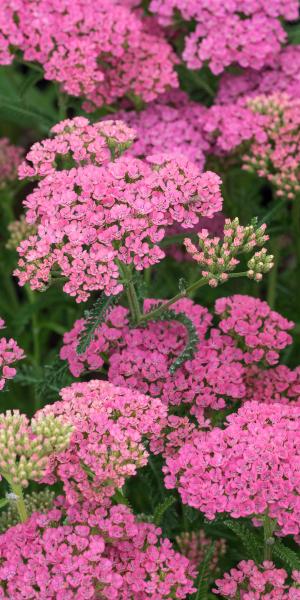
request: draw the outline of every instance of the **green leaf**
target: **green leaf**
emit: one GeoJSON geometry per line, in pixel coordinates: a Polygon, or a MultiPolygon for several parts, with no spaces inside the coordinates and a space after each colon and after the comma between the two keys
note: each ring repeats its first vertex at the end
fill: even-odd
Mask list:
{"type": "Polygon", "coordinates": [[[250,558],[258,564],[260,564],[263,559],[263,545],[258,536],[248,527],[238,521],[231,519],[225,519],[223,522],[224,525],[236,534],[236,535],[241,541],[250,558]]]}
{"type": "MultiPolygon", "coordinates": [[[[194,357],[199,339],[195,325],[192,321],[185,313],[181,312],[177,313],[177,312],[171,309],[166,309],[166,310],[153,319],[151,320],[158,321],[176,321],[180,323],[185,326],[188,336],[187,342],[185,347],[181,354],[175,360],[170,367],[170,373],[174,374],[177,369],[186,361],[191,359],[194,357]]],[[[158,302],[157,306],[153,306],[152,309],[158,308],[160,305],[158,302]]]]}
{"type": "Polygon", "coordinates": [[[156,507],[153,517],[153,521],[157,526],[161,524],[164,515],[167,510],[176,502],[176,498],[173,496],[169,496],[161,503],[156,507]]]}
{"type": "Polygon", "coordinates": [[[10,501],[6,498],[2,498],[1,500],[0,498],[0,508],[2,508],[6,506],[9,502],[10,501]]]}
{"type": "Polygon", "coordinates": [[[84,313],[85,323],[85,328],[81,334],[77,348],[77,354],[84,354],[94,338],[96,329],[104,322],[107,315],[109,309],[119,300],[120,294],[113,296],[106,297],[103,293],[96,301],[92,308],[84,313]]]}
{"type": "Polygon", "coordinates": [[[194,597],[194,600],[207,600],[209,591],[211,571],[210,570],[211,563],[214,553],[215,548],[215,544],[213,541],[206,551],[202,561],[198,572],[197,583],[197,591],[194,597]]]}
{"type": "Polygon", "coordinates": [[[273,556],[282,561],[287,568],[291,570],[296,570],[300,571],[300,558],[296,552],[286,546],[279,540],[277,540],[272,547],[272,552],[273,556]]]}

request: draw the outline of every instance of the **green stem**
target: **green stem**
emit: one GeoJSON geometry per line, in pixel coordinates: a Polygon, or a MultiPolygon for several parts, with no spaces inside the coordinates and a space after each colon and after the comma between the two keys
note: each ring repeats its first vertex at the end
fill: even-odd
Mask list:
{"type": "Polygon", "coordinates": [[[277,287],[278,271],[279,264],[280,250],[278,243],[278,238],[273,238],[271,244],[271,252],[274,257],[274,266],[271,270],[268,276],[267,300],[269,306],[273,309],[275,308],[277,287]]]}
{"type": "Polygon", "coordinates": [[[24,522],[28,519],[28,515],[23,495],[22,487],[19,485],[14,484],[8,474],[3,474],[4,479],[5,478],[9,485],[13,493],[16,497],[16,501],[15,501],[17,509],[19,516],[20,522],[24,522]]]}
{"type": "Polygon", "coordinates": [[[272,546],[274,542],[274,538],[273,536],[275,528],[275,522],[267,515],[269,514],[265,514],[264,517],[264,560],[269,561],[272,559],[272,546]]]}
{"type": "Polygon", "coordinates": [[[132,274],[130,269],[125,264],[120,262],[119,267],[123,278],[127,296],[129,308],[133,323],[136,324],[142,319],[142,315],[139,303],[134,284],[132,278],[132,274]]]}
{"type": "MultiPolygon", "coordinates": [[[[208,284],[207,278],[201,278],[189,286],[184,290],[180,292],[166,302],[162,304],[152,311],[142,315],[138,321],[137,324],[143,323],[156,318],[173,304],[179,300],[189,295],[198,289],[208,284]]],[[[244,276],[247,276],[247,272],[241,272],[239,273],[232,273],[228,275],[228,279],[231,278],[236,278],[244,276]]]]}

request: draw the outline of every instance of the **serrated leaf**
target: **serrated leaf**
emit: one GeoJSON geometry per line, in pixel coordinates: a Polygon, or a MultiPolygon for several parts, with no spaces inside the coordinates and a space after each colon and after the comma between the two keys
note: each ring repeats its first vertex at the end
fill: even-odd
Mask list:
{"type": "Polygon", "coordinates": [[[156,507],[153,517],[153,521],[156,525],[160,525],[164,516],[164,515],[169,508],[176,502],[176,498],[173,496],[169,496],[161,503],[156,507]]]}
{"type": "Polygon", "coordinates": [[[225,519],[223,522],[224,525],[236,534],[236,535],[241,541],[250,558],[258,564],[263,560],[263,545],[258,536],[248,527],[236,520],[230,519],[225,519]]]}
{"type": "Polygon", "coordinates": [[[292,570],[296,570],[300,571],[300,558],[296,552],[286,546],[280,541],[276,540],[272,547],[272,553],[274,557],[281,560],[288,569],[292,570]]]}
{"type": "Polygon", "coordinates": [[[209,589],[210,583],[210,577],[211,573],[210,569],[211,563],[214,553],[215,548],[215,544],[216,543],[212,542],[206,551],[201,563],[198,573],[197,582],[197,591],[194,597],[194,600],[207,600],[208,596],[209,589]]]}
{"type": "Polygon", "coordinates": [[[79,342],[77,348],[77,353],[81,354],[85,353],[95,336],[95,332],[105,320],[109,309],[119,300],[120,294],[113,296],[106,297],[103,293],[96,301],[92,308],[84,313],[85,319],[85,327],[83,331],[80,336],[79,342]]]}

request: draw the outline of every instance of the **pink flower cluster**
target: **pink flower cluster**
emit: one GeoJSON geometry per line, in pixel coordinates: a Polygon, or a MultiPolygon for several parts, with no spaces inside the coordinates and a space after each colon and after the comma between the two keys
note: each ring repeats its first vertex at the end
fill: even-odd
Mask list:
{"type": "Polygon", "coordinates": [[[62,400],[52,405],[48,405],[38,412],[38,416],[52,415],[59,416],[75,428],[69,446],[65,451],[53,456],[44,479],[47,483],[53,483],[58,479],[63,481],[66,497],[70,503],[77,502],[81,497],[103,501],[111,497],[117,488],[121,488],[127,478],[135,474],[137,469],[147,464],[148,454],[142,441],[146,438],[150,440],[159,436],[161,430],[165,423],[166,409],[160,401],[143,395],[137,391],[117,387],[105,381],[91,381],[87,383],[77,383],[61,391],[62,400]]]}
{"type": "MultiPolygon", "coordinates": [[[[11,379],[15,377],[16,373],[16,368],[12,366],[16,361],[23,359],[25,355],[23,351],[18,345],[16,341],[12,338],[8,339],[4,337],[0,337],[0,392],[4,388],[6,381],[11,379]]],[[[5,325],[4,321],[0,317],[0,329],[4,329],[5,325]]]]}
{"type": "Polygon", "coordinates": [[[258,281],[262,279],[264,273],[268,272],[273,266],[273,255],[268,255],[265,248],[257,252],[253,253],[256,247],[260,247],[268,240],[268,236],[265,235],[266,225],[258,226],[255,220],[247,227],[240,225],[238,217],[232,220],[226,218],[224,228],[224,235],[222,239],[210,236],[208,230],[204,229],[198,234],[199,244],[199,250],[190,238],[186,238],[184,242],[188,252],[201,267],[201,276],[206,279],[209,285],[213,287],[228,280],[231,273],[240,262],[237,256],[243,254],[254,253],[247,264],[248,270],[245,274],[251,279],[258,281]]]}
{"type": "MultiPolygon", "coordinates": [[[[208,425],[203,414],[204,409],[223,409],[229,401],[251,397],[250,369],[260,361],[260,368],[268,360],[275,363],[279,357],[278,351],[292,342],[288,332],[293,324],[271,310],[265,302],[246,296],[235,296],[217,300],[215,314],[222,313],[219,327],[211,328],[212,317],[206,309],[188,299],[179,300],[172,307],[175,312],[187,315],[196,329],[199,340],[193,359],[185,361],[173,374],[169,369],[187,345],[186,327],[177,320],[150,322],[144,327],[129,328],[128,310],[119,306],[110,311],[105,322],[95,332],[95,336],[88,349],[82,355],[77,352],[80,337],[85,325],[84,319],[75,322],[73,329],[64,335],[64,345],[61,350],[61,358],[68,361],[73,376],[80,376],[84,370],[98,370],[108,361],[108,380],[114,384],[136,389],[155,398],[159,397],[172,410],[186,402],[202,427],[208,425]]],[[[158,301],[147,300],[144,307],[146,312],[158,301]]],[[[181,427],[182,423],[171,423],[171,430],[181,427]]]]}
{"type": "Polygon", "coordinates": [[[226,598],[247,600],[251,598],[259,600],[300,600],[300,571],[293,571],[292,575],[293,583],[291,584],[287,583],[288,575],[284,569],[277,569],[272,562],[266,561],[261,565],[257,566],[252,560],[247,561],[242,561],[221,579],[216,581],[217,588],[213,592],[221,595],[226,598]]]}
{"type": "Polygon", "coordinates": [[[282,49],[278,55],[274,64],[264,68],[260,72],[250,69],[245,69],[238,74],[228,73],[224,73],[221,78],[216,101],[221,104],[233,104],[237,102],[243,104],[246,98],[264,94],[285,93],[294,98],[299,97],[300,91],[300,80],[299,76],[300,64],[300,49],[298,45],[289,45],[282,49]]]}
{"type": "Polygon", "coordinates": [[[150,5],[152,12],[156,14],[163,25],[171,25],[176,11],[186,21],[196,21],[196,29],[187,37],[183,56],[189,68],[197,69],[208,63],[213,73],[218,74],[231,64],[237,64],[244,68],[249,67],[260,71],[265,65],[274,65],[282,45],[286,42],[287,37],[279,18],[290,20],[297,20],[299,13],[298,0],[277,0],[270,3],[265,0],[233,0],[225,3],[217,0],[152,0],[150,5]]]}
{"type": "Polygon", "coordinates": [[[20,170],[21,176],[45,175],[38,185],[25,201],[27,222],[37,226],[37,234],[21,242],[18,250],[21,257],[15,274],[19,277],[20,285],[30,282],[32,289],[43,289],[51,279],[51,272],[58,268],[65,280],[64,291],[79,301],[85,301],[93,290],[103,290],[107,295],[119,293],[123,288],[119,275],[120,262],[131,265],[140,270],[159,262],[165,255],[159,244],[165,234],[165,228],[175,222],[187,228],[197,223],[200,216],[211,217],[221,209],[220,178],[212,172],[199,173],[198,168],[184,157],[152,156],[148,162],[129,156],[107,162],[109,149],[114,159],[132,142],[135,133],[122,122],[106,121],[91,127],[86,119],[80,117],[73,120],[64,121],[54,128],[55,138],[35,145],[20,170]],[[62,162],[62,169],[58,170],[59,158],[62,162]]]}
{"type": "Polygon", "coordinates": [[[217,513],[227,512],[234,518],[262,515],[268,512],[269,516],[277,522],[281,535],[299,534],[299,519],[300,515],[299,490],[300,441],[298,433],[300,406],[287,406],[279,404],[266,405],[260,402],[246,402],[238,412],[227,417],[226,429],[213,428],[211,432],[194,434],[192,440],[182,446],[177,454],[167,458],[165,470],[165,484],[167,488],[177,487],[183,502],[203,512],[208,519],[213,519],[217,513]]]}
{"type": "Polygon", "coordinates": [[[270,369],[261,369],[253,364],[248,370],[246,377],[246,398],[269,403],[278,402],[286,404],[293,402],[299,403],[300,393],[300,367],[297,367],[293,370],[284,365],[279,365],[270,369]]]}
{"type": "Polygon", "coordinates": [[[177,76],[173,68],[178,60],[157,26],[151,27],[151,20],[145,24],[137,11],[134,11],[131,3],[120,0],[103,0],[95,5],[94,0],[31,0],[16,0],[13,4],[8,0],[3,0],[0,20],[0,64],[10,64],[14,57],[12,50],[19,49],[23,54],[24,60],[38,62],[43,66],[46,79],[57,81],[69,95],[85,97],[88,101],[86,108],[113,102],[124,95],[136,95],[148,102],[167,90],[178,85],[177,76]]]}
{"type": "Polygon", "coordinates": [[[197,164],[201,170],[204,166],[205,154],[210,146],[203,135],[203,122],[205,122],[208,111],[203,105],[190,101],[185,93],[181,91],[176,91],[162,96],[155,102],[150,103],[142,112],[128,111],[122,111],[114,115],[124,121],[137,132],[137,140],[130,152],[136,157],[143,157],[163,151],[169,153],[182,154],[197,164]]]}
{"type": "Polygon", "coordinates": [[[267,302],[257,300],[256,298],[248,296],[245,303],[245,296],[241,295],[233,295],[235,296],[221,298],[216,301],[215,308],[216,314],[220,315],[221,319],[219,323],[219,327],[223,333],[227,334],[236,339],[239,346],[245,348],[243,359],[247,364],[257,362],[265,361],[269,366],[277,363],[279,358],[279,351],[292,343],[292,337],[286,332],[294,327],[294,323],[289,321],[275,311],[271,310],[267,302]]]}
{"type": "Polygon", "coordinates": [[[107,510],[96,505],[85,504],[77,507],[60,506],[59,502],[57,507],[44,514],[35,513],[24,523],[11,528],[4,534],[0,536],[0,598],[14,598],[14,600],[51,600],[83,600],[99,598],[110,600],[148,600],[166,600],[172,597],[183,599],[194,591],[192,579],[195,574],[187,558],[174,551],[169,540],[161,538],[161,530],[150,524],[137,521],[129,509],[123,505],[116,505],[107,510]]]}
{"type": "Polygon", "coordinates": [[[7,138],[0,138],[0,190],[7,182],[17,180],[17,171],[23,157],[23,149],[17,146],[11,144],[7,138]]]}

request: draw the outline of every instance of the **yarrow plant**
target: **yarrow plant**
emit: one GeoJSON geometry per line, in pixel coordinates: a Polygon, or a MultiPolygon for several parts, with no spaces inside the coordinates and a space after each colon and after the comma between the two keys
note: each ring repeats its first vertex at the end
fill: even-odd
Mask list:
{"type": "Polygon", "coordinates": [[[300,600],[300,382],[299,349],[300,199],[299,166],[300,17],[298,0],[2,0],[0,14],[0,327],[0,446],[0,600],[215,600],[300,600]]]}

